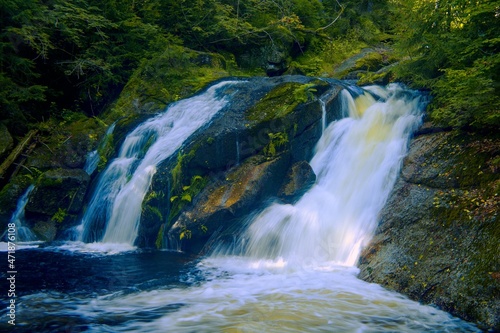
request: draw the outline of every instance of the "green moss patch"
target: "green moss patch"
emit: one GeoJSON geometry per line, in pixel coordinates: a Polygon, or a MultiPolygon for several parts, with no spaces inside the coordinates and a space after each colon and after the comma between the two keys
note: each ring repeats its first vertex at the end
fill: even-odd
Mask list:
{"type": "Polygon", "coordinates": [[[281,84],[273,89],[263,98],[251,108],[247,112],[246,116],[248,120],[259,122],[268,121],[281,118],[285,116],[295,109],[299,104],[308,102],[314,100],[319,86],[327,85],[328,84],[320,80],[317,80],[310,83],[304,84],[293,82],[289,82],[281,84]]]}

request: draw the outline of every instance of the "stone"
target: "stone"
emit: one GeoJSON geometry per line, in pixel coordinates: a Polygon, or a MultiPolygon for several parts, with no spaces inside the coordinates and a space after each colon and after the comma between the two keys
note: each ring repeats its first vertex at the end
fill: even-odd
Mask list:
{"type": "Polygon", "coordinates": [[[379,226],[369,246],[363,250],[359,263],[360,279],[376,283],[409,296],[413,300],[436,306],[465,320],[473,322],[486,331],[499,331],[500,324],[500,225],[498,221],[500,178],[494,166],[499,164],[500,140],[484,134],[467,133],[456,131],[425,131],[411,143],[409,153],[404,162],[401,176],[397,182],[387,203],[380,215],[379,226]]]}
{"type": "Polygon", "coordinates": [[[299,161],[294,164],[290,169],[287,175],[284,183],[280,189],[278,193],[278,197],[285,203],[293,204],[314,184],[316,180],[316,176],[311,166],[305,161],[299,161]]]}
{"type": "Polygon", "coordinates": [[[48,216],[52,216],[57,213],[60,209],[69,214],[74,214],[79,212],[82,208],[84,199],[90,179],[88,174],[84,170],[78,169],[56,169],[45,172],[40,178],[31,194],[25,209],[28,214],[33,213],[48,216]]]}

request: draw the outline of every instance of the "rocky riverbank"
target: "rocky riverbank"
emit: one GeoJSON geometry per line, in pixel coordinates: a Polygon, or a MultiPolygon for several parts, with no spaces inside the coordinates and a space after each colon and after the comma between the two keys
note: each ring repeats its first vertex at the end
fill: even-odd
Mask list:
{"type": "Polygon", "coordinates": [[[456,131],[443,131],[427,123],[412,143],[400,177],[387,204],[381,214],[379,226],[370,246],[365,249],[359,262],[360,276],[364,280],[377,283],[407,295],[412,299],[437,306],[457,316],[476,323],[482,328],[493,331],[500,331],[500,225],[498,221],[500,181],[500,138],[495,135],[456,131]]]}

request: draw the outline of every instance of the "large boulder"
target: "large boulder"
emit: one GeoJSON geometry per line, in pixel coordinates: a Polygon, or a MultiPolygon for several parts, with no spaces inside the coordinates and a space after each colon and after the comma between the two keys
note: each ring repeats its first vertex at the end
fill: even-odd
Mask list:
{"type": "Polygon", "coordinates": [[[219,232],[223,229],[234,229],[236,223],[245,217],[248,213],[261,205],[264,198],[268,198],[276,194],[281,185],[286,174],[290,156],[286,153],[270,160],[261,155],[250,157],[240,166],[233,168],[226,173],[223,179],[209,184],[200,194],[192,207],[181,214],[168,233],[169,239],[183,241],[182,248],[187,249],[191,252],[199,252],[207,241],[215,231],[219,232]]]}
{"type": "Polygon", "coordinates": [[[415,300],[437,306],[463,319],[477,323],[482,328],[498,331],[500,326],[500,225],[498,221],[500,180],[500,139],[473,133],[427,131],[418,137],[412,143],[400,177],[386,206],[381,213],[379,226],[370,246],[365,249],[359,261],[360,278],[379,284],[407,295],[415,300]]]}
{"type": "Polygon", "coordinates": [[[337,81],[328,82],[301,76],[284,76],[273,78],[253,78],[237,91],[231,88],[231,103],[217,115],[209,125],[194,134],[178,152],[159,165],[143,205],[143,211],[136,245],[143,247],[177,246],[187,252],[198,252],[213,234],[227,235],[234,231],[242,217],[252,213],[269,200],[293,201],[313,182],[311,170],[305,171],[305,164],[299,164],[292,170],[294,164],[308,160],[312,157],[314,146],[321,136],[323,111],[319,98],[325,102],[327,123],[338,118],[340,113],[337,96],[342,87],[337,81]]]}
{"type": "Polygon", "coordinates": [[[54,169],[46,172],[41,175],[37,182],[34,190],[30,195],[25,208],[26,216],[29,221],[33,221],[35,231],[40,231],[39,236],[45,240],[52,240],[56,235],[56,231],[63,230],[65,225],[68,226],[75,221],[76,215],[81,211],[90,178],[86,172],[80,169],[54,169]],[[54,226],[56,221],[59,227],[54,226]]]}

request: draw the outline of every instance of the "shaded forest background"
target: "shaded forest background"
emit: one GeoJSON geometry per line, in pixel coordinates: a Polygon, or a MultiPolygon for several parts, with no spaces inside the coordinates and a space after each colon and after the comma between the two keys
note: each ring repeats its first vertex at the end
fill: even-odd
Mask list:
{"type": "MultiPolygon", "coordinates": [[[[428,89],[434,97],[429,110],[431,118],[443,126],[494,129],[500,125],[499,99],[500,47],[500,6],[496,1],[444,0],[204,0],[74,0],[3,0],[0,4],[0,109],[0,120],[14,137],[21,137],[30,129],[50,119],[65,119],[76,114],[98,118],[112,105],[136,70],[168,51],[172,67],[176,67],[192,50],[218,55],[231,75],[265,75],[265,69],[246,61],[253,51],[267,47],[286,63],[283,73],[338,77],[342,74],[337,70],[343,61],[369,47],[381,51],[364,58],[364,69],[377,62],[390,66],[390,72],[384,74],[388,81],[401,81],[415,88],[428,89]]],[[[361,79],[367,82],[377,77],[365,73],[361,79]]],[[[181,97],[173,94],[166,101],[181,97]]]]}

